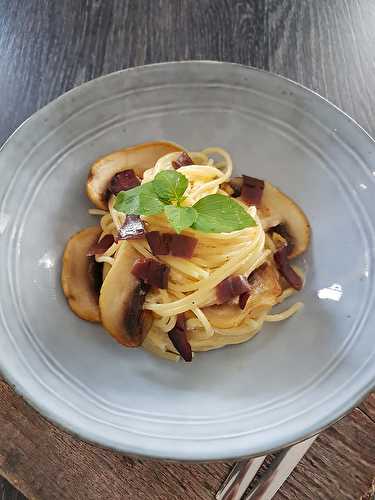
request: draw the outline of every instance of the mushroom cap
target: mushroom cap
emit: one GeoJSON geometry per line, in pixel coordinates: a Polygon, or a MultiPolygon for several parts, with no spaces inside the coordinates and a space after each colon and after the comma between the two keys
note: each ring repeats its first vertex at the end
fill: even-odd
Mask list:
{"type": "Polygon", "coordinates": [[[137,347],[141,345],[151,326],[152,315],[147,311],[142,310],[142,298],[145,294],[141,282],[136,279],[131,272],[133,265],[139,256],[137,253],[127,241],[123,241],[117,253],[114,263],[105,280],[101,289],[99,303],[102,323],[104,328],[120,343],[128,347],[137,347]]]}
{"type": "Polygon", "coordinates": [[[183,148],[171,142],[163,141],[157,141],[155,142],[150,142],[130,147],[113,152],[95,161],[91,167],[88,177],[86,188],[88,197],[95,206],[106,211],[108,202],[107,191],[109,183],[114,175],[120,172],[131,168],[139,178],[142,178],[145,170],[153,167],[159,158],[169,153],[183,151],[183,148]]]}
{"type": "Polygon", "coordinates": [[[259,210],[259,215],[261,220],[267,218],[277,220],[276,225],[282,223],[293,240],[293,248],[288,258],[291,259],[305,252],[309,244],[311,231],[309,222],[306,216],[300,207],[295,202],[282,192],[275,187],[270,182],[265,182],[265,186],[259,210]]]}
{"type": "MultiPolygon", "coordinates": [[[[246,304],[246,308],[251,314],[259,312],[259,308],[269,308],[277,302],[282,290],[280,283],[279,274],[273,262],[269,262],[256,269],[249,280],[250,286],[250,294],[246,304]]],[[[243,318],[243,312],[237,303],[224,303],[226,304],[208,306],[202,310],[211,324],[214,328],[230,328],[234,325],[240,324],[243,318]]]]}
{"type": "Polygon", "coordinates": [[[100,322],[100,315],[98,303],[99,295],[94,276],[92,275],[93,268],[96,264],[93,257],[87,257],[86,254],[89,249],[98,239],[102,229],[98,226],[94,226],[82,230],[72,236],[67,243],[64,251],[61,281],[63,290],[72,311],[81,318],[88,321],[96,322],[100,322]]]}

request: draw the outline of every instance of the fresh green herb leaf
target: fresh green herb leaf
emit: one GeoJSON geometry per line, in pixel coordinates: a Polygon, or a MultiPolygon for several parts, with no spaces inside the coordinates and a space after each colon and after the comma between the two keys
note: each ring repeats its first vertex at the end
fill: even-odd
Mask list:
{"type": "Polygon", "coordinates": [[[196,220],[198,215],[195,209],[191,207],[177,207],[172,205],[168,205],[164,207],[164,211],[170,224],[178,234],[184,229],[190,227],[196,220]]]}
{"type": "Polygon", "coordinates": [[[179,233],[184,229],[191,226],[202,232],[230,232],[256,225],[253,219],[240,204],[231,198],[220,194],[209,195],[201,199],[192,207],[180,207],[188,184],[187,178],[178,172],[172,171],[161,171],[153,181],[141,185],[127,191],[122,191],[117,195],[114,208],[126,214],[147,215],[155,215],[164,212],[171,226],[179,233]],[[173,201],[177,206],[171,204],[173,201]]]}
{"type": "Polygon", "coordinates": [[[170,202],[173,201],[179,201],[182,197],[188,185],[188,180],[185,176],[180,173],[173,170],[166,170],[158,173],[155,177],[153,181],[154,189],[158,197],[164,201],[170,202]]]}
{"type": "Polygon", "coordinates": [[[149,182],[136,187],[127,191],[121,191],[117,196],[114,208],[119,211],[127,214],[146,215],[155,215],[163,212],[164,208],[164,203],[159,199],[154,190],[152,182],[149,182]]]}
{"type": "Polygon", "coordinates": [[[200,199],[193,207],[198,214],[197,220],[193,223],[193,228],[200,231],[217,233],[222,232],[231,232],[256,225],[254,220],[239,203],[229,197],[218,194],[212,194],[200,199]]]}
{"type": "Polygon", "coordinates": [[[117,194],[116,199],[114,206],[115,210],[128,214],[135,214],[140,215],[139,206],[139,194],[141,189],[141,185],[126,191],[122,191],[117,194]]]}
{"type": "Polygon", "coordinates": [[[142,188],[139,197],[140,203],[140,207],[141,215],[156,215],[162,213],[164,209],[165,205],[158,197],[154,189],[153,182],[149,182],[142,185],[142,188]]]}

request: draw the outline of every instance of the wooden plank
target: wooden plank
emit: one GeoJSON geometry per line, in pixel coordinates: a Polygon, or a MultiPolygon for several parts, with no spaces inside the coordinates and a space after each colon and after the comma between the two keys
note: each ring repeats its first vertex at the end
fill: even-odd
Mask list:
{"type": "Polygon", "coordinates": [[[199,1],[183,0],[176,1],[164,0],[51,0],[44,2],[37,0],[1,0],[0,5],[0,101],[2,113],[0,124],[0,144],[24,120],[39,108],[69,89],[86,81],[107,73],[132,66],[164,61],[194,59],[212,59],[232,61],[267,68],[267,53],[265,49],[265,0],[248,1],[244,0],[203,0],[199,1]]]}
{"type": "Polygon", "coordinates": [[[29,498],[36,498],[41,500],[68,499],[82,500],[99,499],[117,500],[122,499],[152,498],[156,500],[192,498],[199,500],[211,499],[214,491],[219,487],[221,481],[229,471],[231,465],[223,463],[193,465],[162,463],[131,458],[80,441],[49,423],[14,393],[5,382],[0,381],[0,428],[4,437],[0,440],[0,472],[29,498]]]}
{"type": "Polygon", "coordinates": [[[24,500],[27,498],[7,481],[4,478],[0,477],[0,500],[24,500]]]}
{"type": "MultiPolygon", "coordinates": [[[[81,500],[100,499],[126,499],[152,498],[156,500],[211,499],[231,468],[231,463],[191,464],[177,464],[135,459],[94,446],[76,439],[48,422],[20,398],[4,381],[0,381],[0,427],[6,439],[0,439],[0,472],[29,498],[36,498],[40,500],[69,499],[81,500]]],[[[278,499],[309,498],[329,500],[358,498],[369,489],[375,473],[375,425],[364,413],[357,409],[350,415],[328,430],[320,437],[278,495],[278,499]]]]}
{"type": "Polygon", "coordinates": [[[360,406],[361,410],[371,419],[375,422],[375,392],[373,392],[360,406]]]}
{"type": "Polygon", "coordinates": [[[375,40],[375,3],[371,0],[354,1],[350,0],[333,0],[327,1],[303,0],[299,1],[287,0],[266,0],[267,24],[268,68],[272,71],[297,81],[321,94],[339,106],[371,133],[375,134],[375,101],[374,97],[375,81],[375,73],[373,69],[375,58],[374,46],[375,40]]]}
{"type": "Polygon", "coordinates": [[[350,415],[340,421],[335,425],[321,434],[293,473],[289,480],[277,494],[275,500],[307,499],[322,500],[336,499],[349,500],[358,499],[368,491],[375,476],[375,423],[370,419],[359,409],[355,409],[350,415]]]}
{"type": "Polygon", "coordinates": [[[375,477],[369,488],[365,494],[360,497],[360,500],[375,500],[375,477]]]}
{"type": "MultiPolygon", "coordinates": [[[[26,118],[40,107],[70,88],[94,77],[129,66],[168,60],[192,59],[217,59],[253,65],[279,73],[296,80],[326,96],[345,110],[370,132],[375,133],[375,51],[375,6],[373,0],[203,0],[199,2],[160,0],[51,0],[45,3],[38,0],[1,0],[0,5],[0,104],[2,112],[0,123],[0,143],[26,118]]],[[[28,496],[42,499],[65,498],[148,498],[163,499],[210,498],[230,468],[230,464],[190,465],[163,464],[127,458],[78,441],[48,423],[31,409],[4,383],[0,383],[0,430],[0,470],[28,496]]],[[[375,396],[373,395],[356,411],[322,436],[279,495],[284,498],[340,500],[346,498],[357,499],[371,489],[371,443],[374,439],[375,396]]],[[[21,500],[6,482],[0,481],[0,499],[5,500],[21,500]]]]}

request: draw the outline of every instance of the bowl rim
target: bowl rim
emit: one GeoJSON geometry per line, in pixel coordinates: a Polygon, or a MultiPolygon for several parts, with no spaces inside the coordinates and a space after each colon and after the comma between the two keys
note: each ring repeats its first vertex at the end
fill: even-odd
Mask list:
{"type": "MultiPolygon", "coordinates": [[[[286,82],[290,85],[298,88],[308,95],[320,101],[347,120],[361,132],[374,147],[375,141],[369,133],[349,115],[335,104],[315,91],[291,79],[279,74],[258,68],[242,64],[223,61],[207,60],[185,60],[183,61],[171,61],[154,63],[123,69],[100,76],[76,86],[65,92],[42,107],[21,123],[11,134],[0,147],[0,155],[9,145],[17,134],[31,121],[38,118],[51,107],[59,103],[79,90],[88,89],[95,83],[111,78],[116,75],[125,75],[137,71],[146,71],[166,66],[181,65],[200,65],[233,66],[252,73],[256,72],[267,76],[267,78],[272,78],[286,82]]],[[[83,436],[64,423],[58,421],[57,417],[46,412],[41,405],[23,392],[21,387],[16,387],[16,392],[20,395],[30,404],[32,408],[39,412],[59,428],[83,441],[97,445],[101,447],[121,452],[134,456],[162,460],[190,462],[208,462],[222,460],[231,460],[272,453],[280,449],[280,445],[249,456],[245,453],[232,454],[233,452],[221,453],[220,457],[214,453],[205,456],[204,451],[200,457],[192,456],[189,452],[179,453],[166,453],[161,451],[158,455],[150,449],[142,453],[129,451],[124,448],[111,445],[106,445],[98,439],[83,436]]],[[[321,424],[297,439],[289,439],[283,443],[282,448],[287,447],[302,441],[320,433],[348,414],[366,398],[375,388],[375,378],[357,391],[357,398],[349,404],[342,405],[321,424]]],[[[3,369],[1,373],[6,381],[13,387],[16,382],[10,373],[3,369]]]]}

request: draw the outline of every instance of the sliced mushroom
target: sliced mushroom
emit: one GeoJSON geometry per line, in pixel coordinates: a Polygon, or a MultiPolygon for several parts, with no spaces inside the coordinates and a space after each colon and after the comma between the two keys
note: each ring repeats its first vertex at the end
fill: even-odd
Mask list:
{"type": "MultiPolygon", "coordinates": [[[[277,303],[278,298],[281,294],[282,290],[279,280],[279,274],[274,264],[270,263],[261,266],[252,273],[249,278],[249,285],[250,287],[249,296],[246,302],[246,310],[251,314],[257,309],[259,305],[269,307],[277,303]]],[[[236,326],[242,322],[243,318],[243,313],[238,304],[230,303],[226,304],[209,306],[209,307],[202,309],[208,320],[214,328],[229,328],[234,325],[236,326]]]]}
{"type": "Polygon", "coordinates": [[[101,232],[101,228],[97,226],[82,230],[71,237],[66,245],[63,257],[63,262],[61,278],[62,287],[70,307],[74,313],[84,320],[95,322],[100,322],[100,316],[98,303],[100,286],[102,281],[102,265],[97,263],[94,257],[87,257],[87,252],[92,245],[97,241],[101,232]]]}
{"type": "MultiPolygon", "coordinates": [[[[285,226],[287,232],[290,236],[293,243],[293,247],[288,257],[290,259],[295,257],[306,251],[310,241],[310,225],[308,219],[299,206],[286,195],[276,188],[269,182],[265,182],[265,186],[260,206],[259,213],[262,223],[267,221],[271,223],[271,227],[281,224],[285,226]]],[[[265,230],[269,229],[266,225],[265,230]]]]}
{"type": "Polygon", "coordinates": [[[278,300],[278,298],[282,292],[282,287],[280,283],[280,276],[274,262],[272,261],[268,261],[252,272],[248,278],[250,289],[247,296],[242,296],[242,302],[243,308],[250,312],[252,312],[259,307],[259,303],[268,307],[274,305],[278,300]]]}
{"type": "Polygon", "coordinates": [[[158,159],[166,154],[183,150],[184,149],[174,143],[163,141],[146,143],[116,151],[97,160],[91,167],[87,182],[87,194],[89,198],[96,207],[105,210],[107,207],[108,194],[107,189],[112,178],[115,174],[128,169],[132,169],[139,178],[142,178],[145,170],[153,167],[158,159]]]}
{"type": "Polygon", "coordinates": [[[139,256],[128,242],[124,240],[119,249],[115,261],[105,280],[101,289],[99,304],[102,323],[105,329],[120,343],[128,347],[137,347],[141,345],[152,324],[152,316],[150,312],[143,310],[143,303],[148,289],[146,285],[136,279],[131,272],[133,265],[139,256]]]}
{"type": "Polygon", "coordinates": [[[103,273],[102,278],[104,283],[104,281],[109,272],[111,268],[111,265],[105,262],[103,264],[103,273]]]}
{"type": "Polygon", "coordinates": [[[241,316],[241,311],[238,304],[232,304],[228,303],[226,304],[218,305],[214,305],[207,307],[202,310],[206,316],[212,327],[221,328],[229,328],[233,326],[237,326],[242,320],[241,316]]]}
{"type": "MultiPolygon", "coordinates": [[[[264,230],[267,231],[276,226],[283,225],[290,238],[288,243],[292,243],[293,248],[291,250],[288,257],[290,259],[302,254],[308,247],[310,239],[310,226],[306,216],[298,205],[286,195],[266,180],[260,204],[258,208],[258,214],[261,220],[264,230]]],[[[223,189],[227,191],[232,197],[236,197],[240,196],[243,181],[243,177],[234,177],[228,182],[222,185],[223,189]]],[[[284,237],[285,231],[280,235],[284,237]]]]}

